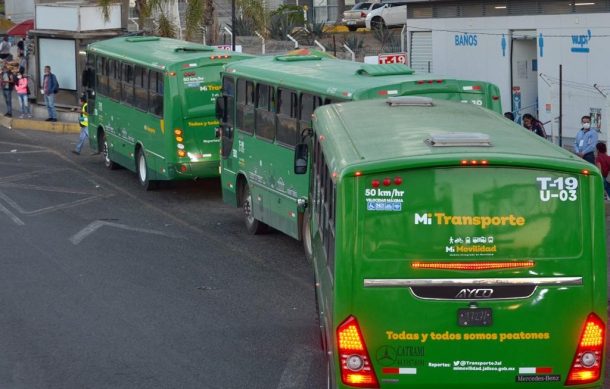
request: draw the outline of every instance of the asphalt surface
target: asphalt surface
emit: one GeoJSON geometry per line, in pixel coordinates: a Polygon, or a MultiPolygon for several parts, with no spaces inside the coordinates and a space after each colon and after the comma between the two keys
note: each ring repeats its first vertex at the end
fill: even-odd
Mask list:
{"type": "MultiPolygon", "coordinates": [[[[150,193],[142,190],[134,174],[124,169],[107,171],[100,155],[92,156],[87,146],[80,157],[70,153],[79,135],[9,130],[0,126],[0,389],[75,388],[221,388],[307,389],[324,387],[326,370],[319,344],[311,271],[299,243],[279,233],[250,237],[243,227],[240,211],[222,204],[219,180],[173,183],[150,193]]],[[[605,388],[610,388],[609,372],[605,388]]]]}
{"type": "Polygon", "coordinates": [[[277,232],[255,237],[246,234],[238,211],[222,204],[218,180],[180,183],[144,193],[133,173],[126,170],[107,171],[100,156],[90,156],[87,146],[80,157],[70,153],[78,136],[0,129],[0,361],[0,388],[318,388],[324,386],[325,367],[319,345],[311,271],[299,243],[277,232]]]}

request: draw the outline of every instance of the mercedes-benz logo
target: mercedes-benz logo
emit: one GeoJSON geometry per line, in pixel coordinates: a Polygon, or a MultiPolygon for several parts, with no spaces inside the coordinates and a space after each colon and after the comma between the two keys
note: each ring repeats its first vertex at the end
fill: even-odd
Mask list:
{"type": "Polygon", "coordinates": [[[377,361],[383,366],[390,366],[394,364],[396,360],[396,351],[393,347],[389,346],[382,346],[377,350],[376,355],[377,361]]]}

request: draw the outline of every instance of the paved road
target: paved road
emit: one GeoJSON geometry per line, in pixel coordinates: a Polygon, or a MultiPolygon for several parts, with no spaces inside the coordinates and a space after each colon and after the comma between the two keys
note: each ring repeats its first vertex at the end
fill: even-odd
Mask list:
{"type": "Polygon", "coordinates": [[[98,156],[89,156],[87,147],[80,158],[69,153],[77,136],[29,132],[15,132],[0,127],[0,389],[73,388],[221,388],[309,389],[323,387],[325,370],[319,346],[310,269],[297,242],[278,233],[254,237],[246,234],[238,211],[222,205],[218,180],[178,183],[153,192],[142,192],[134,174],[125,170],[107,171],[98,156]]]}
{"type": "Polygon", "coordinates": [[[245,234],[237,211],[221,205],[218,180],[179,184],[149,194],[140,189],[134,175],[125,170],[105,171],[99,157],[70,155],[76,136],[39,133],[17,133],[0,127],[0,244],[1,250],[0,275],[0,388],[322,388],[324,367],[318,345],[311,274],[298,243],[278,233],[256,238],[245,234]]]}

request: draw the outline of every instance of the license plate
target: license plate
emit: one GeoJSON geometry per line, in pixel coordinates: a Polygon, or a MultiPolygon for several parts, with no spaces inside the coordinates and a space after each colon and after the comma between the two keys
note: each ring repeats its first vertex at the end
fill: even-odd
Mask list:
{"type": "Polygon", "coordinates": [[[466,309],[458,309],[458,325],[464,327],[484,327],[492,325],[492,308],[468,308],[466,309]]]}

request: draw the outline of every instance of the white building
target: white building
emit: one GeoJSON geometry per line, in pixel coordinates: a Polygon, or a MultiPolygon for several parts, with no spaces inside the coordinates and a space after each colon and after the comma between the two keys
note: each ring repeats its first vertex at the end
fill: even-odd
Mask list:
{"type": "Polygon", "coordinates": [[[563,138],[573,138],[580,127],[580,116],[592,114],[593,121],[601,130],[600,139],[608,140],[609,123],[610,85],[610,0],[588,2],[571,0],[557,1],[499,0],[495,1],[409,1],[407,29],[410,45],[410,65],[415,69],[467,79],[477,79],[492,82],[500,87],[504,111],[514,111],[519,114],[531,113],[545,123],[546,131],[557,137],[559,129],[559,71],[562,66],[563,138]]]}
{"type": "Polygon", "coordinates": [[[5,0],[5,12],[6,18],[8,18],[15,23],[19,23],[25,20],[34,18],[35,0],[5,0]]]}

